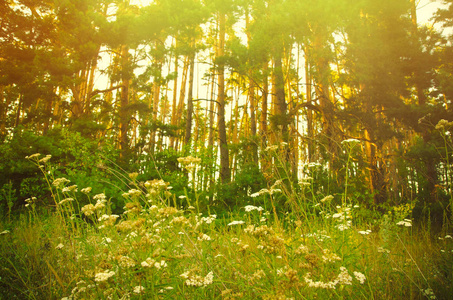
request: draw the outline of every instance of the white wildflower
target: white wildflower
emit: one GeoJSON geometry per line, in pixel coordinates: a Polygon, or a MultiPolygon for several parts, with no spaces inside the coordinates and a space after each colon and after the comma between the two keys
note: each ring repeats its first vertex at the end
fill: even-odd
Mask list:
{"type": "Polygon", "coordinates": [[[366,235],[370,234],[372,231],[370,230],[366,230],[364,231],[358,231],[359,234],[366,235]]]}
{"type": "Polygon", "coordinates": [[[198,240],[201,241],[207,241],[211,240],[211,237],[207,236],[209,235],[204,234],[200,237],[198,237],[198,240]]]}
{"type": "Polygon", "coordinates": [[[77,192],[77,185],[70,185],[72,186],[64,187],[62,190],[63,193],[73,192],[77,192]]]}
{"type": "Polygon", "coordinates": [[[58,178],[53,181],[52,185],[56,187],[60,187],[70,182],[68,179],[64,178],[58,178]]]}
{"type": "Polygon", "coordinates": [[[396,225],[400,226],[411,227],[412,225],[412,220],[408,219],[404,219],[404,220],[397,222],[396,225]]]}
{"type": "Polygon", "coordinates": [[[356,139],[354,139],[350,138],[352,139],[343,140],[341,143],[341,144],[352,143],[360,143],[360,140],[356,139]]]}
{"type": "Polygon", "coordinates": [[[263,211],[264,209],[261,207],[257,207],[252,205],[248,205],[244,207],[245,211],[248,212],[255,210],[259,211],[263,211]]]}
{"type": "Polygon", "coordinates": [[[364,284],[364,283],[366,280],[366,278],[364,274],[360,272],[354,271],[353,273],[355,277],[360,283],[360,284],[364,284]]]}
{"type": "Polygon", "coordinates": [[[75,200],[72,198],[66,198],[62,200],[57,204],[61,205],[67,202],[71,202],[75,200]]]}
{"type": "Polygon", "coordinates": [[[113,271],[105,270],[107,271],[95,274],[95,281],[97,282],[101,282],[106,281],[116,273],[113,271]]]}
{"type": "Polygon", "coordinates": [[[133,290],[134,293],[137,294],[142,294],[140,293],[144,292],[145,288],[144,287],[139,285],[140,286],[135,286],[133,290]]]}
{"type": "Polygon", "coordinates": [[[230,223],[229,222],[228,226],[239,225],[246,223],[243,221],[234,221],[230,223]]]}

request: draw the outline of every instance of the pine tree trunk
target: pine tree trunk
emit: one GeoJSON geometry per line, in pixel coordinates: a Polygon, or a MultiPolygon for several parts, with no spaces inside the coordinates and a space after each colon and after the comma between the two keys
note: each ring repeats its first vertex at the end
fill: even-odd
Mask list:
{"type": "Polygon", "coordinates": [[[189,82],[189,86],[187,104],[187,108],[185,134],[184,145],[189,145],[190,140],[192,135],[192,130],[193,112],[194,108],[193,103],[193,95],[194,75],[195,59],[195,55],[194,53],[190,55],[190,67],[189,82]]]}
{"type": "Polygon", "coordinates": [[[119,142],[120,154],[122,158],[125,158],[127,153],[128,147],[128,127],[129,119],[127,109],[129,102],[129,76],[127,71],[128,67],[129,59],[129,50],[128,46],[124,45],[121,48],[121,56],[122,78],[122,83],[120,103],[119,114],[120,123],[119,126],[120,129],[119,134],[119,142]]]}
{"type": "MultiPolygon", "coordinates": [[[[227,139],[225,117],[225,94],[224,63],[222,62],[218,64],[218,133],[219,137],[220,159],[220,179],[223,184],[229,183],[231,179],[231,172],[229,164],[229,153],[227,139]]],[[[226,19],[225,14],[221,13],[219,15],[219,41],[217,57],[220,58],[224,56],[224,49],[225,41],[226,19]]]]}

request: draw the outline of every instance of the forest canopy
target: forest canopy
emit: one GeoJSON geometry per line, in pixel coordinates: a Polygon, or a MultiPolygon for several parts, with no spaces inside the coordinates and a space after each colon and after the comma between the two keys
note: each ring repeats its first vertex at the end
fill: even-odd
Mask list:
{"type": "MultiPolygon", "coordinates": [[[[42,183],[24,158],[37,152],[52,156],[59,172],[64,173],[77,183],[114,180],[107,166],[113,165],[148,179],[176,180],[175,189],[181,196],[189,178],[196,178],[188,191],[206,195],[206,203],[231,206],[244,204],[251,194],[282,179],[286,194],[278,200],[284,206],[291,202],[291,193],[303,190],[304,181],[311,176],[320,196],[344,192],[344,187],[367,207],[385,207],[417,200],[420,206],[446,207],[452,197],[452,162],[453,37],[449,33],[453,24],[453,1],[446,0],[430,20],[439,26],[418,24],[416,0],[334,0],[301,1],[297,0],[157,0],[138,7],[127,0],[5,0],[0,5],[0,189],[12,191],[18,206],[42,183]],[[202,159],[198,167],[188,172],[178,158],[191,156],[202,159]],[[67,167],[83,170],[82,174],[67,172],[67,167]]],[[[116,197],[113,187],[110,197],[116,197]]]]}

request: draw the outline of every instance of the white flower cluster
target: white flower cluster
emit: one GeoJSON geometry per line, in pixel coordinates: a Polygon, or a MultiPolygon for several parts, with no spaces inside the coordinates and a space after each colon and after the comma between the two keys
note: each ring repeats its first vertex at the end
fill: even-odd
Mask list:
{"type": "Polygon", "coordinates": [[[209,235],[203,234],[199,237],[198,236],[198,240],[201,241],[207,241],[211,240],[211,237],[207,236],[209,235]]]}
{"type": "Polygon", "coordinates": [[[275,193],[281,193],[282,191],[281,189],[277,188],[276,187],[282,184],[282,180],[278,180],[269,188],[271,189],[262,189],[258,192],[251,194],[250,197],[258,197],[258,196],[267,194],[272,195],[275,193]]]}
{"type": "Polygon", "coordinates": [[[144,292],[145,288],[144,287],[139,285],[140,286],[135,286],[133,290],[134,293],[137,294],[142,294],[140,293],[144,292]]]}
{"type": "MultiPolygon", "coordinates": [[[[83,214],[87,215],[85,216],[90,216],[94,214],[97,210],[100,210],[104,208],[105,207],[104,202],[105,204],[106,200],[101,200],[99,197],[95,205],[91,204],[86,204],[88,205],[83,206],[81,210],[83,214]]],[[[104,194],[99,194],[102,195],[104,194]]],[[[105,195],[104,196],[105,198],[105,195]]]]}
{"type": "Polygon", "coordinates": [[[396,225],[400,226],[411,227],[412,225],[412,220],[408,219],[404,219],[404,220],[397,222],[396,225]]]}
{"type": "Polygon", "coordinates": [[[360,140],[351,138],[352,139],[347,139],[342,141],[341,144],[347,144],[351,143],[352,144],[356,143],[360,143],[360,140]]]}
{"type": "Polygon", "coordinates": [[[210,224],[216,219],[217,215],[211,215],[207,217],[203,217],[202,216],[201,221],[207,224],[210,224]]]}
{"type": "Polygon", "coordinates": [[[190,172],[194,170],[197,166],[197,165],[201,164],[201,158],[191,157],[193,156],[188,156],[186,157],[181,157],[177,159],[178,162],[182,164],[184,168],[185,168],[190,172]]]}
{"type": "Polygon", "coordinates": [[[106,281],[116,273],[113,271],[106,270],[106,271],[99,273],[95,274],[95,281],[97,282],[101,282],[106,281]]]}
{"type": "Polygon", "coordinates": [[[212,271],[208,273],[205,277],[200,276],[189,271],[186,272],[180,275],[182,277],[186,279],[185,284],[189,286],[194,286],[199,287],[206,286],[210,284],[212,284],[214,276],[212,271]]]}
{"type": "Polygon", "coordinates": [[[62,200],[57,204],[61,205],[67,202],[71,202],[75,200],[72,198],[66,198],[62,200]]]}
{"type": "Polygon", "coordinates": [[[229,223],[228,226],[239,225],[246,223],[243,221],[233,221],[229,223]]]}
{"type": "MultiPolygon", "coordinates": [[[[340,266],[340,272],[335,280],[327,282],[318,281],[314,281],[309,277],[311,277],[311,273],[307,273],[304,278],[305,282],[307,283],[309,287],[317,288],[330,289],[335,289],[335,288],[338,284],[343,285],[352,285],[352,281],[353,279],[346,268],[342,266],[341,268],[340,266]]],[[[362,284],[364,283],[366,279],[365,275],[359,272],[353,272],[354,275],[361,285],[362,284]]]]}
{"type": "Polygon", "coordinates": [[[51,158],[53,156],[49,155],[46,155],[46,156],[38,161],[38,163],[44,163],[44,164],[48,162],[51,158]]]}
{"type": "Polygon", "coordinates": [[[246,212],[250,212],[254,210],[260,211],[258,212],[265,210],[261,207],[257,207],[252,205],[248,205],[244,207],[244,208],[246,212]]]}
{"type": "Polygon", "coordinates": [[[78,185],[70,185],[72,186],[64,187],[62,190],[63,193],[76,192],[78,191],[77,186],[78,185]]]}
{"type": "Polygon", "coordinates": [[[127,192],[128,193],[123,193],[122,196],[126,198],[128,197],[133,198],[137,198],[143,193],[139,190],[135,189],[132,189],[127,192]]]}
{"type": "Polygon", "coordinates": [[[52,185],[58,188],[61,188],[59,187],[66,185],[64,184],[71,182],[68,179],[64,178],[59,178],[55,179],[52,183],[52,185]]]}
{"type": "Polygon", "coordinates": [[[154,259],[148,258],[145,261],[141,262],[141,266],[151,268],[149,267],[154,267],[157,269],[159,269],[164,268],[168,266],[165,260],[157,261],[157,263],[154,259]]]}

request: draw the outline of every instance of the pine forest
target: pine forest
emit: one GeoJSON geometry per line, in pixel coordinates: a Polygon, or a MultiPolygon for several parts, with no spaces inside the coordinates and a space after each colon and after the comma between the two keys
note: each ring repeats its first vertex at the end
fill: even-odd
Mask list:
{"type": "Polygon", "coordinates": [[[18,0],[3,0],[0,4],[0,299],[453,299],[453,281],[453,0],[18,0]]]}

